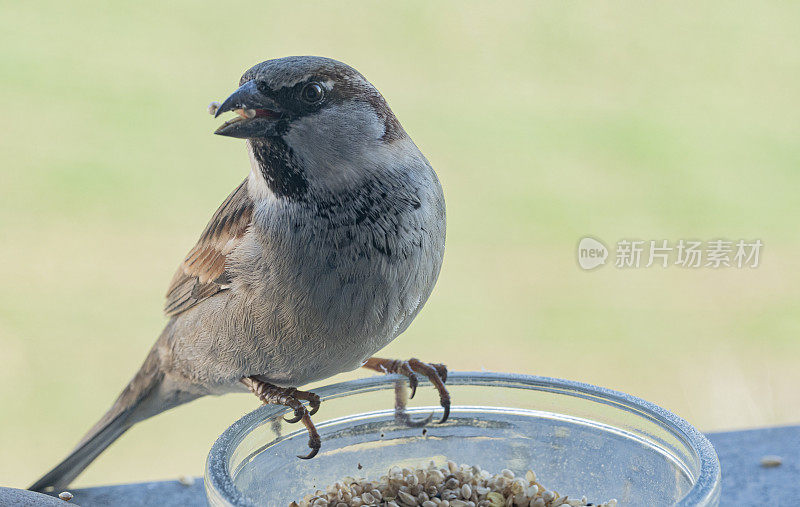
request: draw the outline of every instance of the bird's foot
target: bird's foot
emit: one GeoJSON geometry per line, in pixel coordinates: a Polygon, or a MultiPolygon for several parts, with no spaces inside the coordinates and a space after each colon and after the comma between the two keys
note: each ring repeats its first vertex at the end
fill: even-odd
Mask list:
{"type": "Polygon", "coordinates": [[[287,406],[294,411],[294,417],[290,419],[283,418],[289,423],[302,422],[308,431],[309,435],[308,445],[311,450],[307,456],[297,456],[302,459],[311,459],[317,454],[321,447],[321,439],[310,417],[317,412],[320,406],[320,399],[316,394],[291,388],[281,388],[254,377],[244,377],[241,382],[251,390],[262,403],[287,406]],[[308,401],[311,410],[310,413],[302,403],[301,400],[308,401]]]}
{"type": "MultiPolygon", "coordinates": [[[[443,423],[448,419],[450,411],[450,395],[444,384],[447,378],[447,369],[445,365],[434,363],[426,363],[414,358],[405,361],[371,357],[364,363],[363,367],[386,374],[400,374],[408,377],[411,390],[410,398],[414,397],[418,383],[418,374],[426,377],[437,389],[443,411],[443,415],[439,423],[443,423]]],[[[396,391],[396,405],[398,402],[399,396],[396,391]]]]}
{"type": "Polygon", "coordinates": [[[407,384],[401,380],[396,380],[394,384],[395,396],[395,419],[398,423],[408,427],[417,428],[425,426],[432,421],[435,412],[432,412],[422,419],[413,419],[406,410],[409,397],[407,384]]]}

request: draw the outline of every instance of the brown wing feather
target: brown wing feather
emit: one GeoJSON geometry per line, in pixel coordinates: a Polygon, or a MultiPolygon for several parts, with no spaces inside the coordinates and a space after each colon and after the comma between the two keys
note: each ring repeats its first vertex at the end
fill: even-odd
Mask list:
{"type": "Polygon", "coordinates": [[[170,316],[176,315],[194,306],[201,301],[225,289],[228,282],[225,270],[227,255],[240,243],[250,224],[253,208],[253,203],[247,192],[247,179],[232,192],[215,213],[195,246],[189,253],[174,275],[166,296],[165,313],[170,316]]]}

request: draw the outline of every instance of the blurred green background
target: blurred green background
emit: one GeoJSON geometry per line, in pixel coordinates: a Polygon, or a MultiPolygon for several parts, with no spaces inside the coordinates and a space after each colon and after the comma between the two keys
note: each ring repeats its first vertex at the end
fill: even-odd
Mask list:
{"type": "MultiPolygon", "coordinates": [[[[800,422],[798,186],[800,182],[800,4],[793,2],[614,2],[432,2],[374,3],[164,2],[147,7],[138,2],[1,2],[0,9],[0,91],[5,98],[0,123],[0,377],[0,483],[23,488],[61,459],[106,409],[137,368],[165,322],[160,310],[169,279],[218,205],[250,170],[243,142],[210,134],[220,122],[209,117],[205,105],[228,96],[244,69],[264,59],[296,54],[326,55],[354,65],[378,87],[441,177],[448,203],[448,250],[438,287],[418,320],[383,355],[440,360],[461,371],[482,368],[578,379],[633,393],[673,410],[705,431],[800,422]],[[761,239],[765,244],[758,269],[618,269],[610,265],[588,273],[576,266],[576,244],[586,234],[613,245],[620,239],[761,239]]],[[[134,427],[79,478],[78,485],[158,479],[201,473],[205,455],[218,433],[257,404],[251,396],[202,399],[134,427]]]]}

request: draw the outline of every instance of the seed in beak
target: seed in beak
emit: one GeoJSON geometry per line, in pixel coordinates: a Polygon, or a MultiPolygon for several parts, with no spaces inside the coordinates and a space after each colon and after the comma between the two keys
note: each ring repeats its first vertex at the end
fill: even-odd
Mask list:
{"type": "Polygon", "coordinates": [[[212,101],[208,106],[207,110],[210,115],[215,115],[221,104],[220,103],[216,101],[212,101]]]}
{"type": "Polygon", "coordinates": [[[254,118],[256,115],[256,111],[253,109],[238,109],[234,111],[242,117],[242,118],[249,119],[254,118]]]}

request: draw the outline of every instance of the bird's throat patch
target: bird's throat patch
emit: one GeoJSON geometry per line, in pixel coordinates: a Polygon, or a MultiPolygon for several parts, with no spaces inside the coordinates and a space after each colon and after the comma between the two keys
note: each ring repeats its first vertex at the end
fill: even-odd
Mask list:
{"type": "Polygon", "coordinates": [[[270,190],[278,197],[293,200],[301,200],[308,191],[308,183],[301,165],[296,159],[291,149],[280,136],[267,139],[250,139],[254,158],[259,166],[261,174],[270,190]]]}

